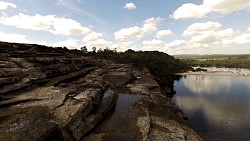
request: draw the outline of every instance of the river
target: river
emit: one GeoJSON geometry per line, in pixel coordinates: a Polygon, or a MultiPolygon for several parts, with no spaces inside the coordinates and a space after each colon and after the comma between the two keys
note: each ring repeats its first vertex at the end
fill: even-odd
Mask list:
{"type": "Polygon", "coordinates": [[[188,118],[188,122],[191,127],[206,141],[246,141],[250,140],[250,77],[234,76],[217,76],[195,75],[188,75],[182,77],[174,82],[174,87],[176,91],[176,94],[173,99],[180,109],[185,113],[188,118]]]}

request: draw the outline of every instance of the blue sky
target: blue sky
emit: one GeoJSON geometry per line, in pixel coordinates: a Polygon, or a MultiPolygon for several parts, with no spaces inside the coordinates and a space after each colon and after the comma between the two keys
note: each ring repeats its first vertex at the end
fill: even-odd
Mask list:
{"type": "Polygon", "coordinates": [[[0,0],[0,40],[2,41],[40,44],[57,47],[58,46],[66,46],[72,49],[76,48],[78,49],[82,46],[87,46],[90,51],[92,47],[100,48],[104,48],[108,47],[112,49],[116,48],[119,51],[124,51],[128,49],[141,50],[158,50],[172,55],[179,54],[250,54],[250,0],[159,0],[155,1],[151,0],[81,0],[26,0],[25,2],[20,0],[0,0]]]}

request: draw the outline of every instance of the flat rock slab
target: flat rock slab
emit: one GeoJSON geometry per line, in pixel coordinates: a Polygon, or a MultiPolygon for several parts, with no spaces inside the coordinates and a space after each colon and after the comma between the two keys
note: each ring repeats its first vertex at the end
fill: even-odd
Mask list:
{"type": "Polygon", "coordinates": [[[103,77],[103,79],[107,82],[113,87],[119,87],[126,86],[126,84],[127,84],[135,79],[129,72],[110,72],[112,73],[105,74],[103,77]]]}
{"type": "Polygon", "coordinates": [[[36,141],[51,140],[58,140],[63,139],[63,137],[62,133],[59,128],[58,125],[51,120],[54,116],[51,112],[47,107],[38,107],[24,108],[26,109],[20,108],[16,108],[12,107],[14,108],[2,109],[1,108],[0,126],[1,124],[0,131],[0,140],[3,141],[21,141],[19,140],[25,141],[38,140],[36,141]]]}

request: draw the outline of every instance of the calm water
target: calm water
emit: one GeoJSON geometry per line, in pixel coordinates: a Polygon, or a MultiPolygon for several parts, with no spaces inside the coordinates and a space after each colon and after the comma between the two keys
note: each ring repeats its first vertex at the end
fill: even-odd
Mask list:
{"type": "Polygon", "coordinates": [[[176,103],[184,112],[189,118],[188,121],[190,125],[204,140],[209,141],[250,141],[250,77],[223,76],[213,76],[193,75],[189,75],[175,81],[175,89],[177,92],[173,99],[176,103]]]}

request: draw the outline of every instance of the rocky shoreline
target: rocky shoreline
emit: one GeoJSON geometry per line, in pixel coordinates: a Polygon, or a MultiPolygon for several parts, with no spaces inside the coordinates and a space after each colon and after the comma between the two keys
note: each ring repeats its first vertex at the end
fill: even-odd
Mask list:
{"type": "Polygon", "coordinates": [[[21,140],[28,141],[33,140],[42,141],[44,140],[59,141],[63,140],[68,141],[78,140],[97,141],[113,141],[120,140],[124,141],[137,140],[141,140],[164,141],[168,140],[181,141],[198,141],[202,140],[187,124],[185,120],[186,118],[176,105],[167,97],[163,93],[159,85],[146,67],[140,71],[129,64],[121,64],[106,60],[102,60],[77,54],[65,48],[54,48],[43,46],[28,44],[21,44],[0,42],[0,122],[0,140],[17,141],[21,140]],[[126,107],[121,111],[116,111],[116,105],[118,105],[123,94],[134,96],[144,96],[132,104],[126,107]]]}

